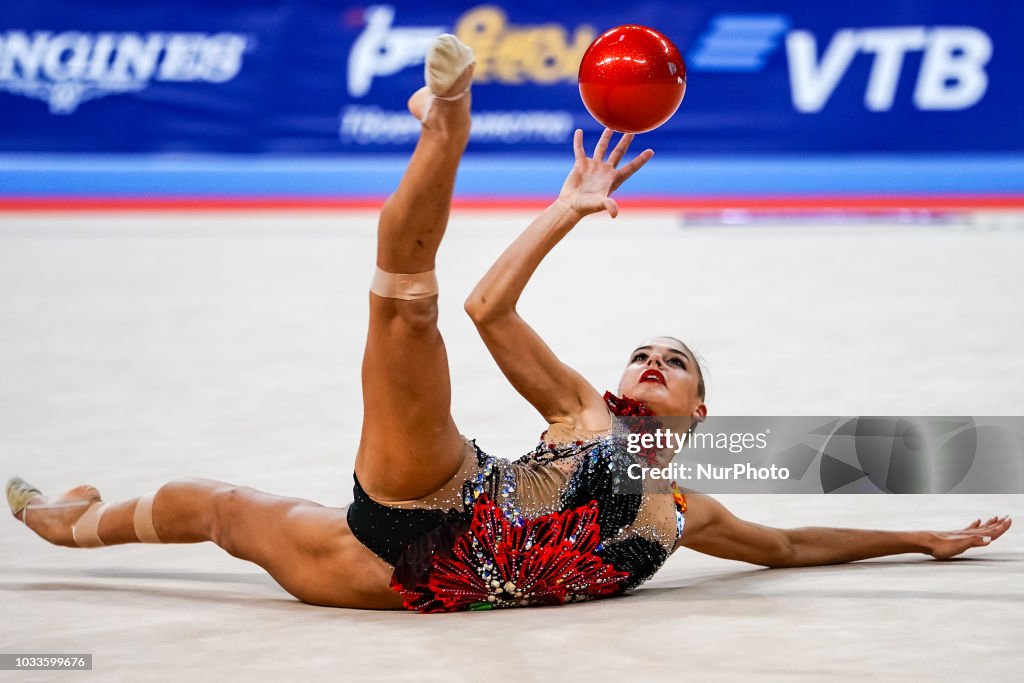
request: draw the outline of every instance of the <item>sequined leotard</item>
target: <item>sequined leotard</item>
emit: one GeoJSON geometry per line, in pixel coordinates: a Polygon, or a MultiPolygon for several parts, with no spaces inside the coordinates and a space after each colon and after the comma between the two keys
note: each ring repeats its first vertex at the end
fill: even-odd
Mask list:
{"type": "MultiPolygon", "coordinates": [[[[622,434],[608,432],[561,444],[554,443],[554,435],[546,433],[532,452],[514,461],[488,455],[467,439],[462,469],[434,495],[418,500],[384,504],[371,498],[355,480],[355,500],[348,510],[349,525],[358,540],[395,567],[390,586],[402,595],[407,609],[430,612],[557,604],[613,596],[643,583],[657,571],[671,553],[684,528],[685,498],[674,483],[657,488],[626,477],[627,467],[638,459],[626,451],[622,434]]],[[[604,395],[613,414],[650,414],[642,404],[604,395]]]]}

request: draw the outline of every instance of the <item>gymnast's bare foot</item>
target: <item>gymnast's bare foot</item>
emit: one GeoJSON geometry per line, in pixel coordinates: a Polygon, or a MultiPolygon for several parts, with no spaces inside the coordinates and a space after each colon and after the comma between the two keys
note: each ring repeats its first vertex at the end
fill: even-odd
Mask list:
{"type": "Polygon", "coordinates": [[[11,510],[15,517],[24,523],[38,535],[53,544],[68,547],[79,547],[73,538],[72,527],[87,510],[91,504],[101,500],[100,494],[94,486],[80,485],[69,490],[52,500],[37,491],[19,511],[13,505],[11,510]]]}

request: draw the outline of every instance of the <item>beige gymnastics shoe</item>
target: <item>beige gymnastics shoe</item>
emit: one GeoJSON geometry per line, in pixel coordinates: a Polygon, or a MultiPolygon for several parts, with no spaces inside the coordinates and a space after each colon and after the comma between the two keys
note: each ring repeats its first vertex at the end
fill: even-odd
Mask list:
{"type": "Polygon", "coordinates": [[[52,543],[72,547],[95,547],[103,544],[97,533],[99,519],[105,507],[98,492],[94,487],[86,485],[75,487],[51,502],[40,490],[17,476],[7,481],[5,490],[9,507],[13,515],[36,533],[52,543]],[[29,511],[34,511],[32,516],[33,524],[29,524],[29,511]]]}
{"type": "Polygon", "coordinates": [[[442,34],[436,38],[429,49],[425,59],[424,76],[426,85],[411,96],[408,106],[411,112],[421,121],[425,121],[434,99],[454,101],[465,97],[470,91],[472,79],[472,67],[474,63],[474,51],[452,34],[442,34]]]}

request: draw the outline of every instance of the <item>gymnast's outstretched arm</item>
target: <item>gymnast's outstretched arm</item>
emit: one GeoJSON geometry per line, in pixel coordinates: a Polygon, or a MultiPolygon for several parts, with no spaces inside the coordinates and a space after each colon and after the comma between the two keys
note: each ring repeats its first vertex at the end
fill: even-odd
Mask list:
{"type": "Polygon", "coordinates": [[[924,553],[938,559],[949,559],[973,547],[987,546],[1005,532],[1013,522],[1008,516],[992,518],[983,523],[979,518],[963,529],[943,532],[929,531],[892,531],[813,527],[781,529],[764,526],[738,518],[717,501],[706,495],[687,492],[686,524],[678,545],[721,558],[737,560],[768,567],[800,567],[836,564],[905,553],[924,553]]]}
{"type": "Polygon", "coordinates": [[[618,205],[609,195],[654,155],[649,148],[619,169],[619,165],[634,136],[624,135],[605,160],[612,132],[606,128],[596,146],[593,157],[588,157],[584,151],[582,130],[576,130],[574,137],[575,163],[558,196],[503,253],[478,284],[464,305],[489,350],[510,383],[550,423],[566,423],[594,430],[608,428],[608,414],[600,394],[578,373],[560,361],[542,339],[517,313],[516,305],[527,283],[545,256],[585,216],[606,210],[614,218],[618,213],[618,205]]]}

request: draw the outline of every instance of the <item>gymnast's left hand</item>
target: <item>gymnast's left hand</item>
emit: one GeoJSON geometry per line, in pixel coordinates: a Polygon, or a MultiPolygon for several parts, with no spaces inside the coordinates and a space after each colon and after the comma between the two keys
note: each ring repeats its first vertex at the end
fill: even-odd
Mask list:
{"type": "Polygon", "coordinates": [[[938,559],[947,559],[957,556],[972,547],[987,546],[1006,532],[1012,524],[1012,519],[1007,515],[1000,517],[994,517],[988,520],[983,525],[980,519],[976,520],[962,530],[946,532],[926,532],[927,538],[927,553],[938,559]]]}
{"type": "Polygon", "coordinates": [[[624,134],[605,160],[613,131],[606,128],[597,143],[592,157],[587,157],[583,144],[583,132],[579,128],[575,131],[573,143],[574,147],[575,162],[560,191],[558,201],[577,213],[581,217],[606,210],[614,219],[618,214],[618,204],[609,196],[654,156],[653,150],[647,149],[619,169],[618,166],[633,140],[634,134],[624,134]]]}

